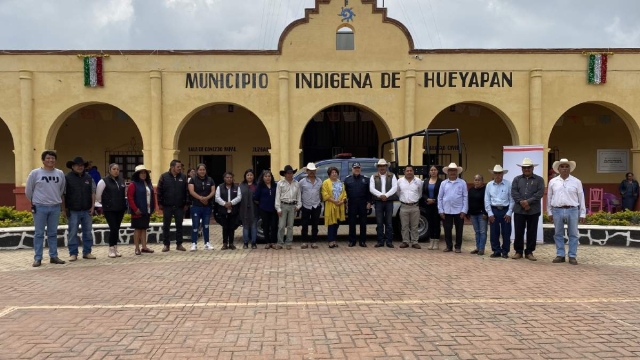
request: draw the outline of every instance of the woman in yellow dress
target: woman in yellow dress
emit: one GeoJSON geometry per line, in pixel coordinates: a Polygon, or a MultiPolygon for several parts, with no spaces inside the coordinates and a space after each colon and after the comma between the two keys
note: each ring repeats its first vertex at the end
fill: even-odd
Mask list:
{"type": "Polygon", "coordinates": [[[330,167],[327,172],[330,177],[324,181],[322,187],[322,197],[325,202],[324,208],[325,214],[324,213],[325,224],[328,228],[328,235],[329,247],[332,248],[339,247],[336,243],[337,234],[339,225],[339,221],[345,221],[345,207],[346,193],[344,185],[339,178],[339,170],[335,167],[330,167]]]}

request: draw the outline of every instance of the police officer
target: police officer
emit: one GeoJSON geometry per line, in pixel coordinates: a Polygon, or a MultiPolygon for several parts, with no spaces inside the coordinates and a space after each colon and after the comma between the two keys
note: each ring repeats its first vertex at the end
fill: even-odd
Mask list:
{"type": "Polygon", "coordinates": [[[355,246],[356,242],[356,222],[359,221],[360,227],[360,238],[359,245],[366,248],[366,234],[367,212],[371,207],[371,194],[369,190],[370,179],[361,174],[361,167],[360,163],[356,162],[352,166],[352,175],[347,176],[344,182],[346,190],[347,197],[349,228],[349,247],[355,246]]]}

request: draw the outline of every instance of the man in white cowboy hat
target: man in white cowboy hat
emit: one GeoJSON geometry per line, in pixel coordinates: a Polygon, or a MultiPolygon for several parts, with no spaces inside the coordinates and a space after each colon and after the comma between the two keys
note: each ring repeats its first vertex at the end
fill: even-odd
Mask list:
{"type": "Polygon", "coordinates": [[[564,158],[559,161],[555,161],[552,166],[554,171],[560,174],[549,182],[547,212],[551,221],[553,221],[555,229],[554,239],[556,246],[556,258],[551,262],[556,263],[565,262],[564,222],[567,222],[567,229],[569,240],[569,263],[573,265],[578,265],[577,258],[577,250],[579,242],[578,227],[578,222],[584,223],[586,216],[586,210],[583,186],[580,180],[569,174],[576,169],[576,163],[564,158]]]}
{"type": "Polygon", "coordinates": [[[82,229],[82,259],[97,259],[92,253],[93,238],[92,227],[92,218],[96,195],[96,184],[88,173],[84,172],[87,164],[81,157],[76,157],[72,160],[67,162],[66,165],[71,171],[65,175],[66,183],[65,192],[62,204],[62,212],[68,219],[68,230],[69,234],[68,243],[68,248],[70,257],[69,261],[77,261],[78,255],[79,239],[77,235],[78,231],[78,224],[82,229]]]}
{"type": "Polygon", "coordinates": [[[277,250],[282,249],[285,245],[287,250],[291,249],[293,238],[293,228],[295,213],[300,209],[302,205],[300,187],[299,183],[292,178],[297,170],[294,170],[291,165],[286,165],[279,175],[285,177],[278,182],[276,192],[275,208],[279,216],[278,233],[278,242],[275,248],[277,250]],[[286,229],[286,243],[285,240],[285,227],[286,229]]]}
{"type": "Polygon", "coordinates": [[[521,164],[516,165],[522,168],[522,175],[518,175],[513,179],[511,193],[513,199],[515,203],[513,208],[514,216],[514,228],[515,232],[514,241],[514,246],[515,254],[512,259],[522,259],[524,250],[524,255],[528,260],[535,261],[537,260],[533,254],[536,248],[538,221],[541,214],[541,200],[545,191],[544,179],[533,172],[534,167],[538,165],[528,158],[524,158],[521,164]],[[525,229],[526,231],[526,249],[524,245],[525,229]]]}
{"type": "Polygon", "coordinates": [[[484,202],[485,209],[489,218],[490,228],[490,240],[492,251],[490,257],[495,258],[501,257],[506,259],[510,250],[510,246],[511,242],[510,238],[511,234],[511,219],[515,203],[511,195],[511,182],[503,178],[504,174],[508,173],[508,170],[503,169],[501,165],[497,164],[494,168],[489,170],[495,178],[487,184],[484,202]],[[502,245],[500,245],[500,235],[502,235],[502,245]]]}
{"type": "Polygon", "coordinates": [[[392,220],[393,212],[393,201],[397,199],[397,180],[394,174],[388,171],[388,164],[385,159],[379,159],[376,165],[379,171],[370,178],[369,190],[373,197],[376,219],[377,243],[374,247],[383,247],[386,239],[386,246],[390,248],[394,247],[392,242],[393,236],[392,220]]]}
{"type": "Polygon", "coordinates": [[[443,252],[449,252],[454,251],[454,245],[452,239],[452,230],[455,224],[456,233],[455,252],[461,253],[462,238],[464,221],[468,208],[468,190],[466,182],[459,178],[459,174],[463,172],[463,168],[454,163],[452,163],[443,168],[443,172],[447,174],[448,179],[443,181],[440,187],[438,198],[438,211],[443,222],[446,246],[443,252]]]}
{"type": "Polygon", "coordinates": [[[317,239],[320,214],[322,209],[321,202],[321,195],[322,181],[316,178],[316,174],[317,168],[315,164],[310,161],[305,168],[307,176],[299,182],[300,187],[302,207],[301,210],[301,223],[302,227],[301,232],[303,243],[301,249],[307,249],[309,240],[308,231],[309,223],[311,223],[311,238],[310,240],[312,249],[317,249],[317,239]]]}

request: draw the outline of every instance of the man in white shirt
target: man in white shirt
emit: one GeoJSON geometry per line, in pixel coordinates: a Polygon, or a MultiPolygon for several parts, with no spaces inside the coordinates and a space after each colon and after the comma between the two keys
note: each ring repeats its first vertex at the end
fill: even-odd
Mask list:
{"type": "Polygon", "coordinates": [[[466,182],[458,176],[463,172],[463,168],[458,166],[454,163],[450,163],[448,167],[443,167],[443,172],[447,173],[448,179],[443,181],[439,190],[437,203],[440,216],[443,221],[443,225],[445,236],[446,247],[442,252],[453,252],[455,247],[455,253],[461,253],[462,240],[464,220],[468,211],[468,190],[466,182]],[[455,246],[453,242],[452,231],[455,225],[456,233],[455,246]]]}
{"type": "Polygon", "coordinates": [[[393,212],[393,201],[397,199],[397,180],[394,174],[388,171],[388,164],[385,159],[381,159],[376,163],[378,172],[371,177],[369,189],[373,197],[377,226],[376,228],[378,241],[375,247],[384,247],[386,238],[386,246],[390,248],[394,247],[392,242],[393,236],[392,220],[393,212]]]}
{"type": "Polygon", "coordinates": [[[297,169],[294,170],[291,165],[286,165],[284,169],[279,174],[285,178],[278,182],[276,192],[275,208],[279,216],[278,233],[278,242],[275,248],[277,250],[282,249],[284,244],[287,250],[291,250],[293,238],[293,226],[295,214],[302,206],[301,192],[299,183],[293,179],[295,173],[297,169]],[[286,230],[286,243],[285,240],[285,228],[286,230]]]}
{"type": "Polygon", "coordinates": [[[317,242],[319,220],[322,209],[321,202],[321,195],[322,181],[316,177],[317,168],[314,163],[307,163],[306,172],[308,175],[299,182],[301,197],[301,235],[303,242],[301,249],[307,249],[309,240],[308,231],[309,224],[311,224],[311,236],[310,240],[312,249],[318,249],[317,242]]]}
{"type": "Polygon", "coordinates": [[[551,262],[556,263],[565,263],[564,223],[566,220],[569,240],[569,263],[573,265],[578,265],[577,258],[577,250],[579,242],[578,226],[578,222],[584,223],[586,216],[586,210],[583,186],[580,180],[569,174],[576,169],[576,162],[565,159],[559,161],[555,161],[552,166],[553,170],[560,175],[550,181],[548,187],[548,199],[547,210],[550,220],[553,221],[555,229],[554,240],[556,244],[557,254],[556,258],[551,262]]]}
{"type": "Polygon", "coordinates": [[[401,204],[399,211],[400,215],[402,238],[403,242],[399,248],[407,248],[411,245],[413,248],[420,249],[421,247],[418,243],[419,236],[418,229],[420,218],[420,212],[419,201],[422,196],[422,191],[423,181],[414,176],[414,169],[412,165],[406,165],[404,172],[405,176],[397,181],[397,185],[398,193],[401,204]]]}
{"type": "MultiPolygon", "coordinates": [[[[485,192],[484,206],[489,218],[490,228],[490,240],[492,251],[491,258],[496,258],[501,257],[507,259],[511,243],[510,237],[512,228],[511,219],[515,202],[511,194],[511,190],[512,186],[511,182],[503,178],[504,174],[508,173],[508,170],[503,169],[501,165],[497,164],[489,171],[493,173],[494,179],[487,184],[485,192]],[[500,243],[500,237],[502,234],[502,246],[500,243]]],[[[530,260],[535,261],[535,257],[531,254],[527,255],[530,260]]]]}

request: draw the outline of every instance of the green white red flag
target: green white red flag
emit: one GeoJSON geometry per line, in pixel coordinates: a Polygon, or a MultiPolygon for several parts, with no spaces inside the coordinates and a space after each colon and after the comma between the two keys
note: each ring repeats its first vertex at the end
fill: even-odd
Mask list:
{"type": "Polygon", "coordinates": [[[588,84],[602,84],[606,83],[607,73],[607,65],[608,59],[607,54],[590,54],[588,64],[588,84]]]}
{"type": "Polygon", "coordinates": [[[89,87],[100,87],[104,86],[103,77],[103,56],[85,56],[84,59],[84,86],[89,87]]]}

